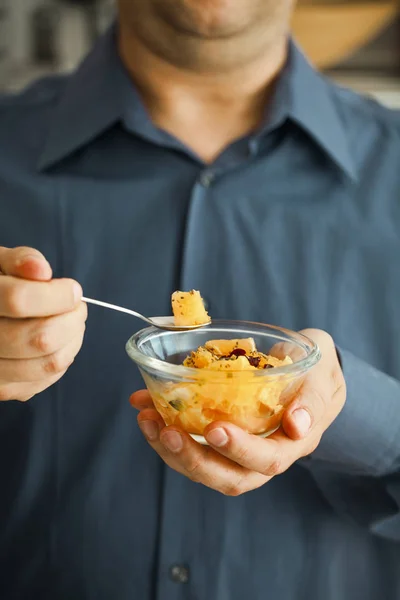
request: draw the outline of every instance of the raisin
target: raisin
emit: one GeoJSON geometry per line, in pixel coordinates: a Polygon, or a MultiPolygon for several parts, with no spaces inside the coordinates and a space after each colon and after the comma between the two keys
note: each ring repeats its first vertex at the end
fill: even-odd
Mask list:
{"type": "Polygon", "coordinates": [[[274,368],[273,365],[269,364],[265,364],[263,368],[266,369],[274,368]]]}
{"type": "Polygon", "coordinates": [[[236,357],[240,356],[244,356],[246,355],[246,351],[245,350],[240,348],[237,348],[233,350],[229,356],[229,357],[236,356],[236,357]]]}
{"type": "Polygon", "coordinates": [[[247,358],[251,366],[256,367],[256,369],[259,365],[261,359],[258,357],[248,356],[247,358]]]}

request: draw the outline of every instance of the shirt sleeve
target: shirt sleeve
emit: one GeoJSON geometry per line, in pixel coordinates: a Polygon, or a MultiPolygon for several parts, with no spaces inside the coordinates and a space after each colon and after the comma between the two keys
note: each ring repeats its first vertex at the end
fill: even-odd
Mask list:
{"type": "Polygon", "coordinates": [[[381,372],[344,350],[338,349],[347,385],[347,402],[341,414],[325,433],[318,448],[304,464],[309,469],[321,491],[336,511],[379,535],[400,542],[400,382],[381,372]]]}

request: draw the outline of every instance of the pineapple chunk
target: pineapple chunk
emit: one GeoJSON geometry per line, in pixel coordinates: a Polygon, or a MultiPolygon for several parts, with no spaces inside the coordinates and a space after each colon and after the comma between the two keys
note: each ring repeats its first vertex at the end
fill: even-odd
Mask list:
{"type": "Polygon", "coordinates": [[[208,367],[218,359],[214,355],[206,349],[200,346],[196,351],[192,352],[190,356],[185,359],[183,365],[187,367],[199,368],[199,369],[208,367]]]}
{"type": "Polygon", "coordinates": [[[213,353],[218,356],[229,356],[233,351],[238,349],[243,350],[246,354],[250,354],[256,351],[256,346],[253,338],[247,338],[243,339],[219,340],[211,340],[205,343],[205,348],[213,353]]]}
{"type": "Polygon", "coordinates": [[[209,323],[211,319],[205,309],[203,301],[199,291],[193,290],[189,292],[185,292],[177,291],[172,294],[172,308],[174,317],[175,325],[180,326],[201,325],[209,323]]]}

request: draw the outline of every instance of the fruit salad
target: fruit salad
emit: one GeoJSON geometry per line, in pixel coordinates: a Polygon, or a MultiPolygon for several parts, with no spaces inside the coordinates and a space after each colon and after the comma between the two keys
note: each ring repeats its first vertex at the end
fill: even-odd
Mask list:
{"type": "MultiPolygon", "coordinates": [[[[178,425],[189,433],[201,436],[209,423],[219,420],[231,422],[254,434],[266,434],[278,429],[284,408],[291,397],[285,393],[290,383],[291,378],[282,374],[273,375],[274,368],[292,364],[292,359],[288,356],[281,358],[258,351],[253,338],[223,339],[210,340],[191,352],[183,361],[183,365],[192,371],[192,375],[187,377],[185,381],[174,381],[158,380],[144,374],[145,380],[156,407],[167,425],[178,425]]],[[[206,323],[210,320],[198,291],[190,292],[175,292],[172,297],[172,305],[177,324],[185,325],[206,323]]]]}

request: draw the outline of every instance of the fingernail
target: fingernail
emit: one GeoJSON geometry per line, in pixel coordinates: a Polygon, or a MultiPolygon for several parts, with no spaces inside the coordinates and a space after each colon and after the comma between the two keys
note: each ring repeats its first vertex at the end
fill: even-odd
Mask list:
{"type": "Polygon", "coordinates": [[[170,431],[164,433],[161,440],[164,446],[170,451],[174,453],[178,453],[182,450],[183,446],[183,441],[182,437],[178,432],[174,431],[170,431]]]}
{"type": "Polygon", "coordinates": [[[308,411],[304,409],[296,409],[292,414],[292,418],[295,425],[297,429],[299,434],[303,437],[307,435],[310,429],[311,425],[311,417],[308,411]]]}
{"type": "Polygon", "coordinates": [[[154,441],[158,438],[159,430],[158,426],[156,422],[151,420],[147,420],[145,421],[141,421],[139,424],[141,430],[145,437],[150,441],[154,441]]]}
{"type": "Polygon", "coordinates": [[[79,283],[75,282],[73,284],[73,294],[75,303],[78,303],[81,299],[83,295],[83,291],[82,288],[79,283]]]}
{"type": "Polygon", "coordinates": [[[228,441],[228,437],[224,429],[222,428],[216,428],[209,432],[206,436],[207,441],[212,445],[216,447],[221,447],[226,445],[228,441]]]}

